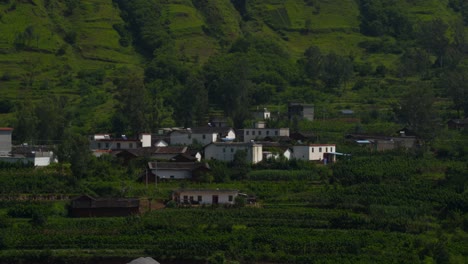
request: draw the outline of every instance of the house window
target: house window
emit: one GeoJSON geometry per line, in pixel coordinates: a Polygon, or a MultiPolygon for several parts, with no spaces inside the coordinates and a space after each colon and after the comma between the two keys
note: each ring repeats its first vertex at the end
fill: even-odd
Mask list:
{"type": "Polygon", "coordinates": [[[252,135],[255,135],[255,131],[252,131],[252,135]]]}
{"type": "Polygon", "coordinates": [[[101,143],[98,143],[98,149],[102,148],[101,147],[101,143]]]}
{"type": "Polygon", "coordinates": [[[184,202],[187,202],[188,200],[188,196],[184,195],[183,198],[184,202]]]}
{"type": "Polygon", "coordinates": [[[320,146],[319,148],[319,152],[322,152],[322,148],[320,146]]]}
{"type": "Polygon", "coordinates": [[[223,148],[223,153],[227,152],[226,151],[226,148],[223,148]]]}
{"type": "Polygon", "coordinates": [[[171,174],[170,179],[174,179],[175,177],[176,176],[172,175],[171,174]]]}
{"type": "Polygon", "coordinates": [[[230,202],[234,201],[233,200],[233,196],[231,195],[229,195],[228,200],[230,202]]]}
{"type": "Polygon", "coordinates": [[[325,152],[328,152],[328,147],[326,147],[325,152]]]}
{"type": "Polygon", "coordinates": [[[312,146],[311,151],[313,154],[314,152],[314,148],[312,146]]]}
{"type": "Polygon", "coordinates": [[[275,136],[278,136],[278,131],[275,131],[275,136]]]}
{"type": "Polygon", "coordinates": [[[192,203],[194,201],[194,197],[192,196],[190,196],[190,202],[192,203]]]}
{"type": "Polygon", "coordinates": [[[258,135],[261,135],[262,133],[262,131],[260,131],[259,130],[258,135]]]}
{"type": "Polygon", "coordinates": [[[191,134],[188,134],[188,139],[191,139],[192,138],[191,134]]]}
{"type": "Polygon", "coordinates": [[[129,148],[133,148],[133,143],[129,143],[129,148]]]}
{"type": "Polygon", "coordinates": [[[204,133],[202,136],[203,139],[206,139],[206,135],[204,133]]]}
{"type": "Polygon", "coordinates": [[[199,195],[198,198],[198,202],[201,202],[202,200],[202,196],[199,195]]]}
{"type": "Polygon", "coordinates": [[[269,135],[270,133],[270,131],[266,131],[266,135],[269,135]]]}
{"type": "Polygon", "coordinates": [[[234,151],[233,147],[232,149],[231,147],[231,153],[235,152],[234,151]]]}
{"type": "Polygon", "coordinates": [[[249,135],[249,131],[247,129],[246,131],[246,135],[249,135]]]}
{"type": "Polygon", "coordinates": [[[109,143],[105,143],[106,150],[107,149],[109,148],[109,143]]]}
{"type": "Polygon", "coordinates": [[[117,143],[117,149],[120,149],[121,147],[121,143],[117,143]]]}

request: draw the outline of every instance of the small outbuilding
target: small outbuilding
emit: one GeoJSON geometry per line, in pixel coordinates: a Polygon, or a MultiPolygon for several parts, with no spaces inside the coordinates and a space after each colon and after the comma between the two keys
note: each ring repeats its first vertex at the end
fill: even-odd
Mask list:
{"type": "Polygon", "coordinates": [[[83,195],[76,198],[72,199],[69,209],[69,213],[71,217],[110,217],[127,216],[134,215],[139,213],[139,207],[140,203],[139,199],[135,198],[94,198],[88,195],[83,195]]]}

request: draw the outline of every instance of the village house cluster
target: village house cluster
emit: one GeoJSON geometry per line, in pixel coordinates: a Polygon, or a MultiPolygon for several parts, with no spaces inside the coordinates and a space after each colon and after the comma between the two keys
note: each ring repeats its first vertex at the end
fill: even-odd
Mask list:
{"type": "MultiPolygon", "coordinates": [[[[147,163],[139,180],[147,184],[156,181],[189,179],[187,180],[197,180],[210,171],[209,160],[217,160],[227,162],[233,162],[240,151],[247,164],[255,164],[265,160],[294,159],[325,164],[336,162],[337,156],[346,155],[337,151],[337,145],[325,143],[315,143],[316,139],[313,135],[292,131],[287,127],[270,127],[266,124],[272,117],[272,113],[265,108],[251,114],[256,119],[252,126],[237,130],[229,126],[227,119],[222,117],[212,118],[206,127],[181,128],[162,128],[156,134],[144,133],[135,138],[127,138],[126,136],[114,137],[110,134],[97,134],[90,136],[89,146],[94,156],[112,155],[126,166],[133,159],[144,157],[151,161],[147,163]]],[[[35,166],[45,166],[57,161],[52,146],[29,146],[25,144],[17,146],[12,146],[12,136],[13,128],[0,128],[0,162],[14,162],[31,163],[35,166]]],[[[360,134],[349,134],[345,137],[346,141],[377,151],[383,151],[398,148],[412,148],[418,145],[418,138],[408,130],[402,129],[397,136],[380,136],[360,134]]],[[[231,205],[239,194],[237,190],[175,190],[172,199],[178,203],[203,204],[223,203],[231,205]]],[[[309,104],[289,103],[288,108],[288,117],[290,121],[297,119],[314,120],[314,106],[309,104]]],[[[79,207],[85,205],[84,200],[88,201],[90,211],[78,209],[74,212],[78,215],[91,215],[95,214],[92,208],[101,206],[112,205],[112,203],[88,197],[82,197],[83,202],[77,200],[73,203],[79,207]]],[[[454,129],[463,129],[467,120],[449,120],[448,127],[454,129]]]]}

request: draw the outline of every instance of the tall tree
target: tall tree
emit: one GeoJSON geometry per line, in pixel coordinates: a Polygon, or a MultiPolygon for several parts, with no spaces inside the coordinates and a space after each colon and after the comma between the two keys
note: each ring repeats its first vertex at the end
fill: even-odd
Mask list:
{"type": "Polygon", "coordinates": [[[31,101],[27,99],[27,100],[16,105],[16,121],[14,133],[14,137],[18,142],[23,143],[28,142],[26,143],[31,143],[36,137],[36,127],[37,121],[34,110],[34,106],[31,101]]]}
{"type": "Polygon", "coordinates": [[[134,71],[129,71],[125,74],[116,80],[116,82],[118,93],[116,96],[117,101],[116,110],[114,118],[120,121],[120,123],[125,132],[129,132],[135,136],[147,130],[148,126],[145,117],[148,111],[147,103],[146,99],[148,96],[143,80],[143,76],[139,73],[134,71]]]}
{"type": "Polygon", "coordinates": [[[186,127],[189,127],[195,124],[195,125],[199,126],[207,123],[206,122],[205,118],[209,110],[208,93],[203,80],[200,75],[194,73],[190,75],[184,88],[180,90],[179,98],[177,105],[177,110],[178,120],[181,120],[186,127]]]}
{"type": "Polygon", "coordinates": [[[92,155],[89,149],[89,143],[88,139],[84,136],[74,133],[67,131],[65,131],[62,140],[57,149],[57,154],[59,162],[69,162],[71,165],[71,169],[74,176],[79,179],[88,176],[89,169],[90,163],[92,159],[92,155]]]}
{"type": "Polygon", "coordinates": [[[438,63],[440,67],[444,66],[443,61],[443,57],[450,43],[447,34],[448,26],[441,18],[436,18],[436,19],[420,23],[416,34],[419,44],[429,52],[433,53],[437,58],[438,63]]]}
{"type": "Polygon", "coordinates": [[[440,85],[446,88],[447,93],[452,100],[455,108],[459,118],[461,115],[461,111],[465,112],[464,113],[464,117],[468,117],[468,74],[466,69],[458,68],[455,70],[446,72],[443,76],[442,74],[440,85]]]}
{"type": "Polygon", "coordinates": [[[430,85],[423,83],[418,83],[408,89],[410,90],[400,99],[399,108],[397,111],[397,115],[401,123],[405,124],[408,128],[414,131],[421,139],[429,141],[434,138],[436,132],[435,113],[433,106],[435,99],[430,85]]]}
{"type": "Polygon", "coordinates": [[[62,134],[63,130],[65,126],[64,109],[62,109],[58,99],[53,96],[46,96],[37,104],[35,109],[35,113],[37,120],[37,126],[38,140],[47,144],[51,140],[56,140],[60,138],[62,134]]]}

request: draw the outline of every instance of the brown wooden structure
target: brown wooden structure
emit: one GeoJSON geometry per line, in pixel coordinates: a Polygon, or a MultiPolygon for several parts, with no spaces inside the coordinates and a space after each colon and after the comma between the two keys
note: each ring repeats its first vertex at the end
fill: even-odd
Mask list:
{"type": "Polygon", "coordinates": [[[139,207],[140,203],[139,199],[133,198],[94,198],[90,196],[86,195],[82,195],[82,196],[72,199],[69,209],[69,213],[71,217],[111,217],[128,216],[140,213],[139,212],[139,207]]]}

